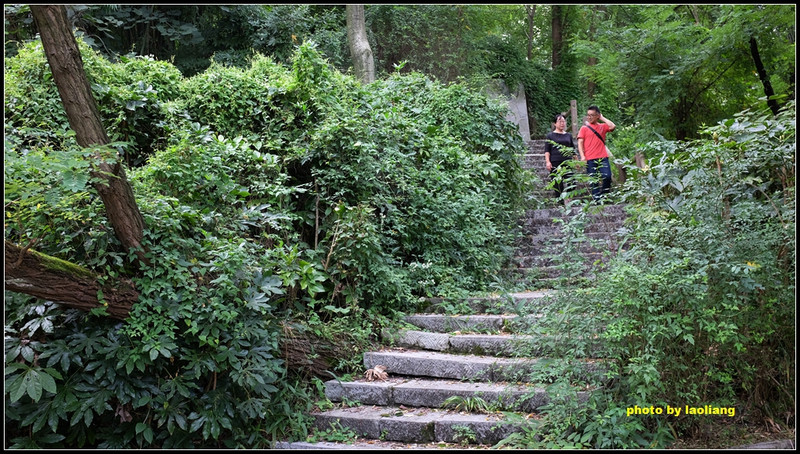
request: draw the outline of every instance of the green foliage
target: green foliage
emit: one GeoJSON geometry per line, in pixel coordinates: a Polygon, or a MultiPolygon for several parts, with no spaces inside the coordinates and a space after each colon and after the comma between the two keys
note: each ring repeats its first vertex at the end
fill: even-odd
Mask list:
{"type": "Polygon", "coordinates": [[[581,67],[582,74],[597,83],[599,90],[595,105],[620,107],[623,116],[610,116],[618,125],[636,124],[654,137],[657,133],[669,139],[696,138],[704,125],[714,124],[743,109],[758,105],[764,93],[764,88],[755,70],[749,42],[751,37],[757,40],[768,75],[778,96],[791,98],[794,70],[786,67],[786,58],[793,58],[795,50],[791,37],[794,8],[787,5],[721,5],[712,7],[661,5],[619,5],[608,8],[608,20],[596,20],[597,34],[575,42],[575,51],[580,58],[598,57],[597,65],[581,67]]]}
{"type": "Polygon", "coordinates": [[[470,47],[464,45],[464,39],[469,40],[470,31],[464,16],[464,6],[455,7],[447,5],[386,5],[370,5],[366,10],[367,27],[372,33],[371,45],[379,72],[391,73],[396,65],[403,63],[403,71],[425,73],[444,81],[453,81],[460,76],[469,75],[470,69],[465,63],[470,60],[470,47]],[[431,39],[434,35],[438,39],[431,39]]]}
{"type": "Polygon", "coordinates": [[[454,440],[460,444],[460,445],[467,446],[475,443],[477,439],[477,435],[474,429],[468,426],[460,425],[455,425],[452,427],[454,434],[454,440]]]}
{"type": "MultiPolygon", "coordinates": [[[[703,132],[711,138],[685,143],[665,143],[647,152],[660,157],[649,171],[634,175],[623,196],[628,202],[631,215],[629,249],[616,257],[590,290],[561,295],[558,307],[549,310],[536,328],[536,333],[571,333],[554,352],[566,360],[588,356],[586,339],[600,339],[597,355],[605,359],[603,376],[591,380],[603,388],[594,392],[587,406],[556,405],[549,408],[541,428],[508,441],[528,446],[544,447],[548,438],[557,446],[567,442],[598,448],[662,448],[681,435],[703,424],[703,417],[676,418],[668,416],[626,415],[626,407],[735,406],[737,416],[753,420],[793,421],[795,349],[794,305],[795,235],[795,173],[796,133],[794,104],[790,103],[779,116],[746,111],[703,132]],[[576,410],[574,417],[564,413],[576,410]]],[[[543,376],[565,376],[560,370],[547,363],[543,376]]]]}
{"type": "Polygon", "coordinates": [[[570,77],[571,72],[565,65],[554,71],[542,63],[527,60],[524,50],[518,44],[504,37],[490,36],[481,42],[484,57],[481,62],[482,69],[491,76],[503,79],[509,87],[516,87],[518,83],[523,83],[529,114],[533,119],[531,123],[534,127],[531,131],[532,137],[542,137],[552,130],[552,120],[555,113],[568,112],[570,99],[578,99],[577,81],[570,77]]]}
{"type": "Polygon", "coordinates": [[[88,150],[78,148],[60,112],[39,44],[32,43],[6,62],[6,82],[13,82],[13,96],[6,96],[5,184],[6,238],[100,273],[102,282],[129,279],[141,295],[124,324],[20,296],[6,295],[6,413],[12,448],[110,448],[267,447],[279,437],[304,437],[311,398],[303,379],[307,371],[290,368],[283,346],[304,335],[321,345],[302,360],[322,358],[328,371],[346,373],[359,369],[360,356],[396,311],[413,308],[420,296],[458,294],[486,287],[508,259],[513,221],[524,189],[517,160],[524,147],[500,106],[462,85],[446,87],[417,74],[399,76],[365,87],[332,69],[310,42],[299,47],[289,69],[261,56],[252,57],[249,69],[214,64],[205,72],[184,80],[171,65],[145,58],[126,58],[111,64],[81,45],[84,59],[111,136],[128,141],[88,150]],[[143,239],[151,266],[139,269],[109,228],[89,173],[96,153],[113,162],[121,151],[139,150],[141,141],[150,149],[121,157],[138,167],[127,171],[146,225],[143,239]],[[50,111],[27,102],[34,98],[54,108],[50,111]]]}
{"type": "Polygon", "coordinates": [[[329,429],[317,430],[312,434],[307,437],[307,441],[311,443],[321,442],[322,441],[344,443],[353,443],[359,436],[349,428],[344,428],[338,421],[335,423],[331,423],[329,429]]]}
{"type": "Polygon", "coordinates": [[[489,413],[494,411],[493,407],[481,397],[477,396],[471,396],[465,397],[455,395],[457,396],[452,396],[444,400],[441,406],[443,408],[451,409],[457,411],[475,413],[489,413]]]}
{"type": "MultiPolygon", "coordinates": [[[[164,106],[178,95],[181,75],[172,65],[145,57],[123,57],[119,63],[111,63],[89,48],[82,40],[78,40],[82,58],[102,120],[111,140],[118,143],[116,148],[127,165],[140,166],[160,146],[165,132],[163,128],[168,115],[164,106]]],[[[49,148],[61,150],[75,146],[75,140],[55,85],[40,42],[33,41],[20,48],[16,56],[5,60],[4,82],[6,86],[5,133],[21,138],[21,146],[25,148],[49,148]]]]}
{"type": "Polygon", "coordinates": [[[45,57],[41,42],[30,42],[20,49],[16,57],[4,59],[4,85],[5,89],[4,108],[4,128],[6,137],[12,135],[22,138],[21,142],[23,146],[62,147],[69,130],[68,121],[45,57]]]}

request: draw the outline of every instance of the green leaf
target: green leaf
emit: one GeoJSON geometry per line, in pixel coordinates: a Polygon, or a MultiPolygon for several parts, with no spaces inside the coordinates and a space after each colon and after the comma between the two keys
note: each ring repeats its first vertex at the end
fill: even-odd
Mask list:
{"type": "Polygon", "coordinates": [[[147,442],[147,443],[152,444],[153,440],[153,430],[149,427],[147,427],[143,434],[144,437],[147,442]]]}
{"type": "Polygon", "coordinates": [[[43,389],[39,372],[32,369],[30,369],[24,376],[23,386],[25,387],[25,390],[30,397],[36,402],[41,398],[43,389]]]}
{"type": "Polygon", "coordinates": [[[65,435],[54,433],[50,434],[39,435],[38,434],[36,438],[38,442],[50,444],[57,443],[65,439],[65,435]]]}
{"type": "Polygon", "coordinates": [[[9,397],[12,403],[17,401],[25,394],[26,390],[25,386],[26,382],[25,378],[26,374],[23,373],[14,380],[9,384],[7,384],[6,388],[9,393],[9,397]]]}
{"type": "Polygon", "coordinates": [[[82,172],[76,172],[71,170],[67,170],[63,172],[63,181],[64,187],[73,192],[81,192],[86,190],[86,186],[89,180],[89,174],[82,172]]]}
{"type": "Polygon", "coordinates": [[[45,391],[50,392],[55,394],[57,391],[57,387],[54,378],[46,372],[39,374],[40,380],[42,387],[45,391]]]}

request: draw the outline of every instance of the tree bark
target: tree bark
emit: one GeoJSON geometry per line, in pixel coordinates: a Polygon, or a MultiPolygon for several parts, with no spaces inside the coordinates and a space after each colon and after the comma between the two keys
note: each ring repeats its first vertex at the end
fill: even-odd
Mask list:
{"type": "Polygon", "coordinates": [[[767,98],[767,103],[774,115],[778,115],[779,111],[779,107],[777,102],[775,99],[771,99],[775,94],[770,82],[768,75],[761,59],[756,40],[754,36],[750,36],[750,47],[751,55],[755,64],[758,75],[763,85],[765,94],[767,98]]]}
{"type": "Polygon", "coordinates": [[[527,60],[530,61],[533,59],[532,51],[533,53],[534,26],[534,18],[537,5],[534,4],[530,5],[525,5],[525,9],[527,14],[527,26],[528,26],[526,38],[527,38],[527,60]]]}
{"type": "Polygon", "coordinates": [[[6,240],[4,253],[5,265],[4,281],[6,290],[27,294],[39,298],[57,302],[67,307],[88,311],[97,308],[104,307],[111,318],[123,320],[128,316],[133,304],[138,301],[139,293],[129,280],[117,280],[103,285],[99,284],[101,276],[81,266],[16,245],[6,240]],[[102,290],[102,300],[99,298],[102,290]]]}
{"type": "Polygon", "coordinates": [[[563,33],[562,8],[558,5],[553,5],[552,8],[551,29],[552,45],[552,63],[551,65],[552,69],[556,69],[560,65],[562,60],[563,40],[563,33]]]}
{"type": "MultiPolygon", "coordinates": [[[[31,5],[30,8],[39,31],[48,62],[71,127],[75,131],[78,144],[83,147],[102,146],[109,143],[88,79],[85,73],[80,53],[63,5],[31,5]]],[[[120,162],[106,162],[102,155],[95,153],[96,165],[90,174],[99,181],[94,186],[102,200],[109,220],[114,229],[115,235],[128,250],[135,249],[140,262],[147,263],[141,244],[145,222],[136,203],[132,189],[126,177],[124,168],[120,162]]]]}
{"type": "MultiPolygon", "coordinates": [[[[602,5],[598,5],[593,9],[590,21],[589,39],[593,41],[597,29],[596,24],[601,13],[605,12],[606,8],[602,5]]],[[[587,92],[589,99],[593,99],[597,88],[596,84],[593,79],[589,79],[587,85],[587,92]]],[[[597,58],[593,56],[588,58],[587,66],[595,66],[597,63],[597,58]]]]}
{"type": "Polygon", "coordinates": [[[363,83],[372,83],[375,79],[375,69],[373,55],[367,36],[365,21],[365,12],[364,5],[353,5],[347,4],[346,11],[347,35],[356,77],[363,83]]]}

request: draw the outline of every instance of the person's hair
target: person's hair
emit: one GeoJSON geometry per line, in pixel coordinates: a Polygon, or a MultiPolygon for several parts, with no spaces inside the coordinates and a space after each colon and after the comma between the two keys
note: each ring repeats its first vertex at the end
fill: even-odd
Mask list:
{"type": "Polygon", "coordinates": [[[553,120],[555,122],[557,122],[559,118],[564,118],[566,122],[566,118],[564,114],[558,113],[560,114],[556,114],[553,120]]]}
{"type": "Polygon", "coordinates": [[[593,106],[589,106],[587,110],[592,110],[599,114],[601,113],[599,107],[592,105],[593,106]]]}

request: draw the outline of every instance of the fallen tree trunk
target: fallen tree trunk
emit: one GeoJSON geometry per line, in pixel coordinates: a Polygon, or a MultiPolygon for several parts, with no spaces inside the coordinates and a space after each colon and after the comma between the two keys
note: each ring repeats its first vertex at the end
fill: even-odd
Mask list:
{"type": "Polygon", "coordinates": [[[132,282],[125,280],[117,280],[101,285],[100,281],[102,276],[78,265],[32,250],[22,247],[5,240],[5,289],[56,302],[68,307],[87,311],[104,306],[109,316],[115,319],[124,320],[129,314],[133,304],[138,301],[139,295],[132,282]]]}
{"type": "MultiPolygon", "coordinates": [[[[102,276],[81,266],[17,245],[5,240],[5,289],[56,302],[66,307],[87,311],[104,306],[109,317],[123,321],[128,317],[133,304],[139,300],[139,294],[132,282],[126,279],[118,280],[101,285],[102,276]]],[[[327,379],[332,377],[329,371],[337,360],[349,359],[350,351],[344,341],[337,342],[317,337],[285,324],[280,341],[281,356],[286,362],[287,369],[327,379]]]]}

